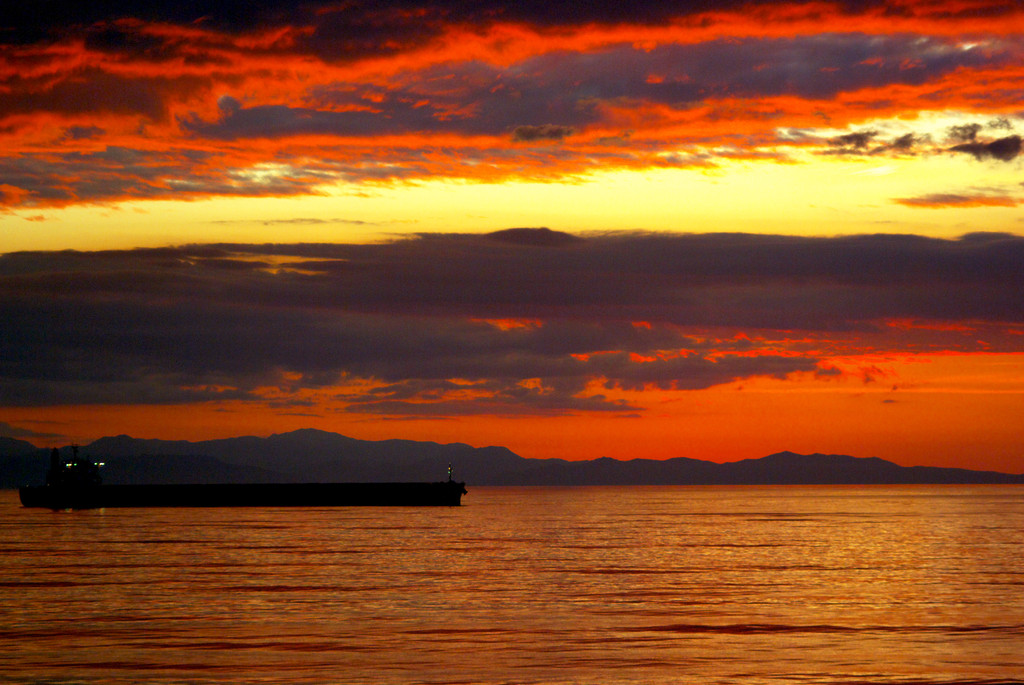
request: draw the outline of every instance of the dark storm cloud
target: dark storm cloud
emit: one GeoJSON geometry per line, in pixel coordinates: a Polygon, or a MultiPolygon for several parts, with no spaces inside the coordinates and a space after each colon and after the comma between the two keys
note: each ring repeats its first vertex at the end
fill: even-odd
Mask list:
{"type": "Polygon", "coordinates": [[[122,55],[129,55],[135,59],[151,62],[164,62],[182,56],[176,45],[165,37],[140,33],[127,26],[97,24],[88,28],[84,40],[85,47],[92,51],[106,52],[122,55]]]}
{"type": "Polygon", "coordinates": [[[979,160],[992,159],[1007,162],[1012,161],[1020,154],[1022,147],[1022,138],[1018,135],[1012,135],[987,142],[975,141],[965,143],[951,147],[950,151],[967,153],[979,160]]]}
{"type": "Polygon", "coordinates": [[[1018,322],[1024,319],[1024,237],[977,233],[955,241],[888,235],[835,238],[805,238],[735,234],[688,235],[600,234],[580,238],[545,230],[513,229],[493,235],[430,235],[373,245],[208,245],[130,251],[13,253],[0,257],[0,404],[164,403],[214,399],[258,399],[275,387],[279,404],[302,403],[298,390],[330,387],[348,379],[374,379],[373,388],[342,398],[355,411],[394,413],[543,413],[634,410],[601,394],[600,389],[698,389],[756,375],[779,376],[816,369],[817,357],[761,348],[747,338],[712,340],[694,330],[773,331],[847,337],[877,331],[880,319],[1018,322]],[[458,397],[459,387],[476,395],[458,397]]]}
{"type": "Polygon", "coordinates": [[[296,36],[291,49],[333,62],[386,56],[425,46],[453,25],[484,27],[497,21],[530,24],[540,27],[575,27],[591,24],[655,24],[697,12],[728,9],[741,3],[697,1],[669,3],[655,2],[587,2],[524,0],[516,3],[468,1],[363,0],[351,2],[271,0],[255,3],[238,0],[201,1],[197,0],[160,0],[142,3],[123,0],[100,0],[89,2],[45,1],[40,4],[8,3],[0,17],[0,44],[28,45],[83,35],[90,48],[164,62],[177,54],[173,43],[155,36],[141,36],[129,29],[133,20],[215,30],[228,34],[241,34],[295,27],[305,29],[296,36]]]}
{"type": "MultiPolygon", "coordinates": [[[[521,0],[514,2],[467,0],[426,1],[416,0],[365,0],[341,3],[325,0],[298,2],[291,0],[265,0],[255,3],[244,0],[153,0],[142,3],[132,0],[95,0],[91,2],[70,2],[63,0],[44,0],[40,3],[8,3],[0,20],[0,40],[24,44],[61,36],[74,30],[127,18],[184,25],[200,25],[228,32],[243,32],[289,25],[315,26],[318,30],[306,40],[326,55],[344,56],[389,54],[398,45],[419,44],[437,35],[446,23],[485,24],[497,21],[523,22],[543,26],[578,26],[593,23],[613,24],[626,23],[654,24],[693,13],[728,9],[746,4],[735,0],[691,0],[671,3],[648,1],[625,3],[609,0],[583,3],[567,0],[521,0]]],[[[847,3],[850,11],[859,11],[871,3],[847,3]]],[[[107,35],[102,39],[107,43],[118,44],[124,37],[107,35]]]]}
{"type": "Polygon", "coordinates": [[[912,133],[908,133],[898,137],[891,141],[888,146],[889,149],[899,152],[908,152],[912,150],[914,146],[921,142],[921,138],[912,133]]]}
{"type": "Polygon", "coordinates": [[[960,125],[953,126],[948,129],[948,135],[949,139],[956,142],[965,143],[974,142],[983,125],[976,123],[960,125]]]}
{"type": "Polygon", "coordinates": [[[856,132],[836,137],[829,141],[829,144],[838,147],[851,147],[859,149],[866,148],[879,133],[873,130],[856,132]]]}
{"type": "Polygon", "coordinates": [[[902,145],[904,150],[908,149],[913,143],[913,136],[909,140],[904,137],[894,142],[890,145],[870,146],[880,133],[874,130],[854,132],[834,137],[826,141],[831,148],[822,153],[828,155],[859,155],[874,154],[878,151],[893,149],[899,149],[897,145],[902,145]]]}
{"type": "Polygon", "coordinates": [[[512,130],[512,137],[513,141],[522,142],[532,142],[542,140],[561,140],[577,132],[572,127],[552,125],[551,124],[536,126],[519,126],[512,130]]]}
{"type": "MultiPolygon", "coordinates": [[[[604,0],[582,3],[575,0],[520,0],[513,2],[470,0],[357,0],[345,3],[328,0],[265,0],[255,3],[244,0],[153,0],[141,3],[134,0],[95,0],[91,2],[70,2],[63,0],[44,0],[40,3],[7,3],[1,22],[3,41],[24,44],[53,38],[77,29],[128,19],[207,27],[234,34],[289,25],[310,26],[317,29],[305,40],[323,54],[342,57],[388,54],[398,47],[421,44],[437,35],[446,24],[483,25],[499,21],[530,24],[540,27],[631,24],[656,25],[693,14],[752,8],[746,0],[688,0],[673,2],[650,0],[624,3],[619,0],[604,0]]],[[[879,10],[901,15],[927,9],[881,0],[851,0],[833,4],[841,14],[855,15],[879,10]]],[[[1013,13],[1013,3],[994,3],[986,8],[967,3],[960,6],[934,8],[931,12],[946,20],[975,17],[983,13],[995,17],[1013,13]]],[[[105,35],[105,42],[117,44],[122,38],[105,35]]],[[[798,6],[817,3],[796,1],[788,4],[798,6]]]]}
{"type": "MultiPolygon", "coordinates": [[[[354,87],[351,83],[313,89],[307,106],[281,104],[246,107],[232,98],[222,98],[220,118],[182,117],[181,124],[197,136],[227,140],[309,134],[357,137],[370,134],[447,132],[499,135],[511,130],[514,140],[562,139],[601,120],[600,104],[653,103],[685,110],[710,97],[764,97],[792,95],[808,98],[828,98],[844,91],[895,84],[920,83],[962,67],[1000,63],[1012,59],[1010,53],[965,51],[934,40],[915,37],[867,37],[856,33],[776,39],[722,40],[696,44],[668,44],[644,51],[628,44],[588,53],[557,52],[533,57],[506,67],[475,62],[432,66],[415,72],[389,89],[354,87]],[[908,58],[918,64],[911,70],[903,65],[908,58]]],[[[871,140],[870,131],[839,137],[834,144],[862,150],[871,140]]]]}
{"type": "Polygon", "coordinates": [[[918,154],[923,151],[932,151],[930,135],[924,134],[907,133],[888,140],[879,138],[879,132],[874,130],[868,130],[837,136],[828,140],[829,149],[822,151],[822,155],[863,156],[887,155],[902,156],[918,154]]]}

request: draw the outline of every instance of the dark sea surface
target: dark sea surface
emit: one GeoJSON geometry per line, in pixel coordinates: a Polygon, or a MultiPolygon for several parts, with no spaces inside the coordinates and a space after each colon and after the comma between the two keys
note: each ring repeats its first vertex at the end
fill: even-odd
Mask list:
{"type": "Polygon", "coordinates": [[[1024,486],[487,488],[470,486],[462,508],[316,508],[160,509],[59,512],[20,508],[16,492],[0,491],[0,683],[66,684],[121,683],[901,683],[1024,683],[1024,486]]]}

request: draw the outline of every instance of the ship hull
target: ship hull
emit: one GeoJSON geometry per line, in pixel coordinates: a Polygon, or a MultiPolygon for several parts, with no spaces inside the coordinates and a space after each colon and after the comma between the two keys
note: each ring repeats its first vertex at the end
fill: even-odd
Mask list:
{"type": "Polygon", "coordinates": [[[382,483],[226,484],[182,485],[100,485],[68,486],[50,485],[21,487],[19,492],[22,505],[56,510],[139,507],[287,507],[297,506],[318,507],[347,506],[459,506],[465,490],[463,482],[441,482],[382,483]]]}

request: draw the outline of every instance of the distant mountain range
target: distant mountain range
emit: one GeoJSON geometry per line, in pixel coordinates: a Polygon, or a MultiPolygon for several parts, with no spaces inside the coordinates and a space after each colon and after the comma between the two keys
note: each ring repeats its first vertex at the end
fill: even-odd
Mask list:
{"type": "MultiPolygon", "coordinates": [[[[457,478],[471,485],[637,485],[660,484],[883,484],[1024,483],[1024,475],[934,467],[905,467],[877,458],[783,452],[760,458],[720,464],[691,458],[618,460],[606,458],[583,461],[523,458],[503,447],[474,448],[468,445],[401,440],[363,441],[311,428],[263,438],[243,437],[197,442],[135,439],[125,435],[102,438],[79,449],[82,456],[105,464],[101,472],[105,483],[217,483],[262,482],[427,481],[444,480],[450,463],[457,478]]],[[[0,437],[0,489],[44,482],[49,452],[24,441],[0,437]]],[[[70,446],[61,451],[70,456],[70,446]]]]}

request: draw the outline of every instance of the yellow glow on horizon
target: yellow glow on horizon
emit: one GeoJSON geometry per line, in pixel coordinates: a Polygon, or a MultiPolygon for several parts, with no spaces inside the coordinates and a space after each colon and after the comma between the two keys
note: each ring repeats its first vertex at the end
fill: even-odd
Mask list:
{"type": "Polygon", "coordinates": [[[323,187],[320,194],[280,198],[216,198],[188,201],[135,201],[106,206],[74,206],[62,209],[22,209],[0,215],[0,252],[39,249],[118,249],[209,242],[372,242],[417,232],[485,232],[512,227],[541,226],[573,232],[621,230],[776,233],[794,235],[831,235],[885,232],[950,237],[977,230],[1019,232],[1022,226],[1016,206],[923,208],[899,205],[896,199],[929,197],[941,193],[1002,191],[1012,198],[1021,190],[1011,165],[981,162],[962,155],[926,159],[818,158],[793,164],[761,161],[734,161],[713,169],[596,170],[587,176],[559,182],[508,181],[500,183],[434,180],[391,185],[323,187]],[[955,182],[968,166],[972,172],[971,188],[963,188],[955,182]]]}

